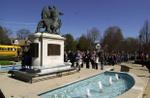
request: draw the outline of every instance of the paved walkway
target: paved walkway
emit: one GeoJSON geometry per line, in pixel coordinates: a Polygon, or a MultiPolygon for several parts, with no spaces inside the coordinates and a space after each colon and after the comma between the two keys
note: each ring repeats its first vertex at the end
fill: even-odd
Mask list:
{"type": "Polygon", "coordinates": [[[90,69],[82,68],[81,71],[74,74],[61,77],[47,80],[34,83],[33,84],[27,83],[8,77],[8,75],[3,73],[4,74],[0,74],[0,88],[1,88],[3,92],[6,97],[7,98],[40,98],[37,95],[44,92],[49,90],[66,84],[75,81],[91,76],[92,76],[96,74],[100,73],[104,71],[109,70],[113,67],[111,66],[105,66],[105,70],[100,70],[100,68],[97,70],[94,69],[90,69]],[[14,97],[11,97],[12,96],[14,97]]]}
{"type": "MultiPolygon", "coordinates": [[[[94,75],[103,72],[104,70],[103,71],[99,69],[99,70],[92,69],[88,69],[82,68],[82,70],[81,71],[74,74],[57,78],[47,80],[39,82],[33,83],[34,84],[27,83],[8,77],[8,74],[4,73],[0,73],[0,88],[4,93],[6,97],[7,98],[40,98],[37,95],[44,92],[49,90],[63,85],[67,83],[72,83],[70,82],[75,81],[94,75]],[[12,96],[14,97],[11,97],[12,96]]],[[[150,98],[150,81],[148,82],[149,79],[149,75],[148,71],[145,67],[141,67],[141,65],[136,64],[132,64],[132,62],[128,62],[130,63],[122,63],[132,68],[129,72],[132,73],[136,74],[138,77],[142,78],[142,79],[145,83],[145,91],[143,95],[143,98],[150,98]],[[148,83],[148,85],[147,86],[147,81],[148,83]]],[[[117,65],[114,67],[114,71],[120,71],[120,67],[121,66],[117,65]]],[[[112,68],[112,66],[105,66],[105,71],[107,68],[107,70],[112,68]]]]}
{"type": "Polygon", "coordinates": [[[149,79],[147,86],[143,95],[143,98],[150,98],[150,81],[149,79]]]}

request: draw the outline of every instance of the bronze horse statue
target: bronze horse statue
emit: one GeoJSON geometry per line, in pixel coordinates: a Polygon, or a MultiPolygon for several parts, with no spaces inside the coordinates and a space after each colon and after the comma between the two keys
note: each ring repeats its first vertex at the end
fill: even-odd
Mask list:
{"type": "Polygon", "coordinates": [[[58,34],[58,31],[56,30],[60,29],[61,25],[62,25],[61,21],[59,17],[60,15],[64,15],[62,13],[57,10],[55,6],[51,7],[49,6],[47,6],[43,8],[41,15],[41,20],[38,24],[36,32],[40,32],[41,30],[41,28],[45,28],[45,31],[44,32],[55,34],[58,34]]]}

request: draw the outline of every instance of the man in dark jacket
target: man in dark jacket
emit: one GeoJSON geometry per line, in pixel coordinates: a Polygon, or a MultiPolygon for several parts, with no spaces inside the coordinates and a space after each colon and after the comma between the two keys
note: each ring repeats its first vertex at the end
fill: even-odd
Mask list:
{"type": "Polygon", "coordinates": [[[71,64],[72,62],[71,67],[74,67],[75,57],[74,53],[72,51],[68,51],[68,60],[70,60],[71,64]]]}

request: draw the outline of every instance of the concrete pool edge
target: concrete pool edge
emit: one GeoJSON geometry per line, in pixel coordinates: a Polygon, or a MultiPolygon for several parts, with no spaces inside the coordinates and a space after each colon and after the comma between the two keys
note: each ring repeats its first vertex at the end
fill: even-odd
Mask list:
{"type": "Polygon", "coordinates": [[[22,68],[21,67],[20,63],[18,66],[18,64],[16,65],[0,65],[0,73],[8,73],[10,69],[11,70],[13,69],[13,66],[16,70],[16,67],[22,68]],[[7,70],[2,70],[5,68],[10,68],[11,66],[12,68],[7,70]]]}
{"type": "MultiPolygon", "coordinates": [[[[66,82],[68,83],[75,80],[78,81],[75,79],[81,80],[87,77],[89,77],[97,74],[102,73],[106,71],[109,71],[114,68],[111,66],[107,66],[103,71],[101,70],[97,70],[82,68],[84,69],[80,72],[72,75],[61,77],[63,78],[57,78],[44,81],[32,84],[33,85],[29,84],[16,80],[12,79],[8,77],[7,78],[7,74],[1,75],[4,76],[0,79],[3,81],[2,83],[3,87],[2,85],[2,90],[4,94],[4,95],[8,96],[5,98],[9,98],[12,94],[15,98],[22,98],[20,97],[29,98],[41,98],[41,97],[37,95],[40,94],[46,91],[50,90],[50,88],[53,89],[59,86],[64,84],[66,82]],[[16,90],[12,91],[12,89],[10,89],[15,87],[19,87],[20,90],[18,91],[16,90]],[[15,94],[13,94],[13,92],[18,92],[15,94]],[[55,82],[53,81],[59,81],[57,82],[53,83],[55,82]],[[69,78],[69,80],[65,80],[67,79],[69,78]],[[6,84],[10,84],[9,86],[6,84]],[[63,81],[63,82],[61,81],[62,79],[63,81]],[[5,80],[7,82],[4,82],[5,80]],[[88,72],[88,76],[87,74],[88,72]],[[10,83],[11,82],[13,83],[10,83]]],[[[116,98],[128,98],[126,97],[122,97],[126,95],[128,95],[129,96],[127,97],[131,98],[131,96],[133,96],[132,98],[138,98],[136,97],[141,98],[137,96],[144,94],[142,93],[144,92],[139,92],[139,89],[141,89],[136,87],[131,91],[132,88],[126,92],[116,98]],[[128,94],[130,93],[130,97],[128,94]],[[132,94],[133,92],[134,94],[134,95],[132,94]],[[140,93],[142,94],[139,94],[140,93]]],[[[146,83],[147,79],[146,77],[146,81],[143,80],[143,76],[142,79],[144,82],[144,85],[142,82],[143,86],[142,84],[143,88],[145,86],[146,88],[147,82],[146,83]]],[[[120,72],[118,65],[115,70],[115,71],[120,72]],[[118,67],[118,71],[117,69],[118,67]]],[[[132,72],[137,75],[136,78],[139,75],[133,72],[135,71],[132,72]]],[[[126,73],[128,74],[132,76],[130,73],[126,73]]],[[[135,80],[135,82],[138,82],[138,80],[135,80]]],[[[140,79],[141,81],[141,76],[140,79]]]]}
{"type": "Polygon", "coordinates": [[[121,95],[116,97],[117,98],[131,98],[132,95],[132,98],[142,98],[143,96],[144,90],[146,86],[148,81],[145,83],[141,78],[136,76],[135,74],[131,73],[126,73],[131,76],[132,76],[135,82],[134,86],[126,92],[122,94],[121,95]]]}
{"type": "MultiPolygon", "coordinates": [[[[14,98],[23,98],[21,97],[28,98],[41,98],[41,97],[37,95],[40,94],[44,92],[57,87],[64,84],[64,83],[68,83],[77,79],[79,79],[101,73],[102,71],[103,70],[98,70],[82,68],[81,72],[66,76],[61,77],[59,78],[51,79],[35,83],[31,84],[26,83],[21,81],[19,81],[15,79],[9,78],[9,75],[6,73],[0,73],[1,78],[0,79],[1,81],[0,86],[6,98],[11,98],[9,97],[14,96],[14,98]],[[18,89],[13,89],[16,88],[18,89]]],[[[146,68],[136,64],[127,63],[126,65],[130,66],[132,68],[129,72],[128,74],[133,73],[138,77],[144,81],[143,87],[146,88],[147,88],[149,78],[149,74],[146,68]]],[[[145,98],[145,96],[149,96],[150,94],[148,94],[149,92],[149,88],[145,93],[145,88],[144,90],[144,94],[138,90],[141,88],[138,88],[134,87],[136,88],[131,91],[132,88],[126,92],[119,96],[117,97],[120,98],[128,98],[126,97],[122,97],[130,93],[130,96],[127,97],[132,98],[140,98],[139,96],[143,94],[143,97],[145,98]],[[133,93],[135,94],[132,94],[133,93]],[[142,94],[139,94],[140,93],[142,94]],[[148,95],[145,95],[146,94],[148,95]]],[[[121,66],[117,65],[114,67],[110,66],[106,66],[104,67],[104,71],[109,71],[110,69],[114,69],[114,71],[119,72],[120,72],[120,67],[121,66]]],[[[138,81],[137,79],[136,83],[138,81]]]]}
{"type": "MultiPolygon", "coordinates": [[[[132,78],[134,80],[134,84],[135,84],[135,80],[133,76],[133,75],[130,74],[125,72],[111,71],[112,68],[108,69],[99,73],[86,77],[78,79],[80,80],[73,81],[64,85],[62,85],[52,89],[50,89],[44,92],[38,94],[38,97],[42,98],[40,96],[47,93],[48,92],[49,92],[62,88],[72,84],[76,83],[80,81],[85,80],[98,75],[106,72],[111,72],[121,74],[125,74],[132,78]]],[[[130,89],[131,89],[135,86],[133,85],[128,91],[126,91],[122,94],[118,96],[121,96],[121,97],[116,96],[118,97],[116,98],[122,98],[122,97],[123,94],[129,91],[130,91],[130,89]]],[[[123,98],[127,98],[125,97],[123,97],[123,98]]],[[[137,97],[140,98],[142,97],[137,97]]]]}
{"type": "Polygon", "coordinates": [[[97,75],[108,71],[108,72],[112,72],[110,70],[114,69],[112,68],[114,67],[109,67],[111,68],[108,68],[104,70],[103,70],[100,72],[96,74],[93,74],[89,76],[83,77],[81,77],[77,80],[69,82],[63,85],[58,86],[54,88],[50,89],[46,91],[41,92],[37,94],[38,98],[42,98],[39,96],[50,91],[52,91],[56,89],[58,89],[71,84],[78,82],[82,80],[84,80],[92,77],[97,75]]]}

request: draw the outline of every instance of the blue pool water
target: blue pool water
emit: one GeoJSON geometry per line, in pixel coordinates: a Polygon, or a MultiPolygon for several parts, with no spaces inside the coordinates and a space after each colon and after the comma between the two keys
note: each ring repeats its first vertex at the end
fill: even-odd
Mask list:
{"type": "Polygon", "coordinates": [[[105,72],[100,74],[99,74],[89,78],[73,83],[66,85],[62,87],[57,88],[41,94],[39,96],[42,98],[88,98],[86,97],[87,93],[87,89],[89,89],[91,94],[90,98],[114,98],[119,95],[120,95],[128,90],[133,86],[135,82],[133,78],[129,75],[124,73],[116,73],[118,74],[120,79],[118,81],[115,76],[116,72],[105,72]],[[99,81],[101,81],[103,88],[102,92],[101,93],[98,84],[99,81]],[[111,85],[109,85],[109,78],[111,75],[113,84],[111,85]]]}
{"type": "Polygon", "coordinates": [[[13,70],[17,70],[21,69],[21,65],[12,65],[8,66],[0,66],[0,71],[6,71],[13,70]]]}

